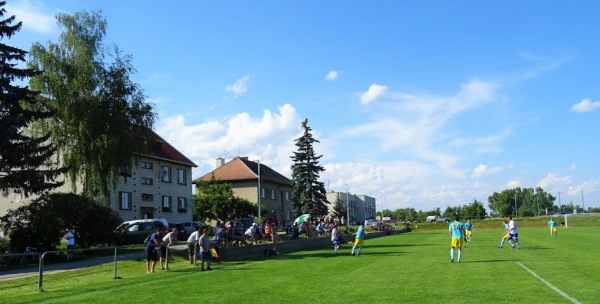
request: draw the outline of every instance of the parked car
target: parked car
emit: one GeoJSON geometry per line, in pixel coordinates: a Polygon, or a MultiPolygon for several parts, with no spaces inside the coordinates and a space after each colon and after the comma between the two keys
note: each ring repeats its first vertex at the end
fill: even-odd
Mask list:
{"type": "Polygon", "coordinates": [[[127,221],[119,225],[114,231],[115,235],[115,243],[119,245],[142,244],[147,236],[155,232],[160,228],[167,228],[162,219],[145,219],[139,220],[127,221]]]}
{"type": "Polygon", "coordinates": [[[182,225],[187,234],[188,235],[192,233],[198,229],[200,227],[206,226],[206,224],[201,221],[194,221],[190,222],[184,222],[179,224],[182,225]]]}
{"type": "Polygon", "coordinates": [[[450,219],[449,218],[434,216],[427,216],[426,221],[428,223],[449,223],[450,221],[450,219]]]}
{"type": "Polygon", "coordinates": [[[169,228],[173,228],[177,229],[178,233],[177,239],[180,241],[186,241],[189,235],[183,224],[181,224],[169,223],[169,228]]]}

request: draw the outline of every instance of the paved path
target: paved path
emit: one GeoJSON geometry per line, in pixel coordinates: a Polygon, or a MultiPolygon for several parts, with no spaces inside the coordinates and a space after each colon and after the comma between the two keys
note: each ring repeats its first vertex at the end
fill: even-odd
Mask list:
{"type": "MultiPolygon", "coordinates": [[[[114,262],[114,255],[109,256],[77,260],[69,262],[55,263],[44,266],[44,274],[48,274],[79,269],[114,262]]],[[[0,271],[0,281],[15,279],[39,275],[39,267],[29,267],[27,268],[23,268],[0,271]]],[[[145,257],[145,251],[141,250],[140,251],[130,252],[122,254],[118,254],[117,257],[118,261],[134,259],[140,259],[145,257]]],[[[187,245],[178,245],[170,247],[175,251],[187,250],[187,245]]]]}

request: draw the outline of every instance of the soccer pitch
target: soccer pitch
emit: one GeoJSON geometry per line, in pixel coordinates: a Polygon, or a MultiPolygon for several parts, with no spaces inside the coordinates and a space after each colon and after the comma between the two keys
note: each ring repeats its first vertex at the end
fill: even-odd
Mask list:
{"type": "Polygon", "coordinates": [[[519,228],[519,234],[523,249],[511,249],[509,243],[499,249],[501,229],[474,230],[473,239],[464,249],[461,263],[449,263],[449,237],[447,231],[414,232],[366,240],[362,255],[355,257],[350,256],[351,244],[345,244],[338,254],[334,255],[331,248],[280,255],[259,260],[213,264],[213,272],[201,272],[180,257],[171,266],[172,271],[147,274],[142,261],[126,261],[119,264],[120,279],[112,279],[112,264],[44,276],[44,292],[37,291],[37,277],[0,282],[0,302],[5,303],[178,303],[183,301],[190,303],[397,303],[403,302],[426,303],[491,303],[503,302],[528,303],[599,303],[600,265],[598,238],[600,227],[575,227],[559,230],[557,237],[551,237],[547,228],[519,228]]]}

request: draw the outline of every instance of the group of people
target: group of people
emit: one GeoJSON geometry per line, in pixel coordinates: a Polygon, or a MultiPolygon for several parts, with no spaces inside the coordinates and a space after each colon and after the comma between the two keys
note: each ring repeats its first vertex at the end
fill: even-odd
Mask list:
{"type": "MultiPolygon", "coordinates": [[[[462,249],[472,238],[473,224],[470,219],[465,223],[460,222],[459,216],[455,216],[454,221],[449,224],[449,234],[451,237],[450,262],[455,262],[455,250],[456,254],[457,262],[460,263],[462,255],[462,249]]],[[[521,249],[521,245],[518,239],[518,229],[516,223],[511,216],[508,216],[507,220],[504,221],[504,230],[499,247],[502,248],[506,239],[510,243],[511,247],[521,249]]]]}
{"type": "MultiPolygon", "coordinates": [[[[151,234],[145,242],[146,258],[146,267],[147,273],[155,273],[156,262],[159,261],[161,270],[168,270],[168,258],[170,255],[170,247],[179,243],[177,238],[178,232],[177,228],[173,228],[168,231],[164,228],[159,228],[156,232],[151,234]],[[160,250],[160,258],[158,255],[160,250]]],[[[190,235],[187,241],[188,245],[188,251],[190,255],[190,263],[195,264],[196,251],[199,250],[202,263],[201,264],[202,271],[205,271],[204,264],[207,263],[207,270],[211,270],[211,252],[210,254],[211,247],[210,242],[206,233],[206,227],[201,227],[190,235]]]]}
{"type": "MultiPolygon", "coordinates": [[[[351,256],[357,256],[361,254],[362,248],[364,244],[364,240],[366,235],[366,231],[363,223],[358,226],[353,246],[351,252],[351,256]]],[[[337,228],[337,224],[331,222],[331,240],[334,246],[334,251],[333,249],[334,254],[337,254],[339,249],[344,241],[341,236],[337,228]]]]}

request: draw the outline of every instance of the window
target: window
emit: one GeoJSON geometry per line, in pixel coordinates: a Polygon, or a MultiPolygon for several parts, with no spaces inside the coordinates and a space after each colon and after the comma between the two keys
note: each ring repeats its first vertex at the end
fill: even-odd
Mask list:
{"type": "Polygon", "coordinates": [[[164,182],[171,182],[171,168],[167,166],[162,166],[161,172],[160,173],[161,181],[164,182]]]}
{"type": "Polygon", "coordinates": [[[119,170],[120,170],[119,174],[123,176],[128,176],[129,178],[132,174],[131,173],[131,166],[129,165],[124,165],[126,166],[122,166],[119,170]]]}
{"type": "Polygon", "coordinates": [[[143,161],[140,163],[140,167],[144,169],[153,169],[153,164],[151,162],[147,162],[143,161]]]}
{"type": "Polygon", "coordinates": [[[171,212],[172,210],[172,206],[171,197],[169,196],[163,196],[162,199],[162,211],[165,212],[171,212]]]}
{"type": "Polygon", "coordinates": [[[288,201],[290,200],[289,196],[289,192],[285,192],[285,200],[288,201]]]}
{"type": "Polygon", "coordinates": [[[277,190],[273,189],[271,191],[271,199],[276,199],[276,191],[277,190]]]}
{"type": "Polygon", "coordinates": [[[120,204],[120,209],[125,210],[131,210],[132,205],[131,202],[131,193],[129,192],[120,192],[120,200],[119,198],[120,204]]]}
{"type": "Polygon", "coordinates": [[[178,197],[178,212],[186,212],[187,208],[187,198],[183,197],[178,197]]]}
{"type": "Polygon", "coordinates": [[[141,196],[142,201],[153,201],[153,196],[152,194],[148,194],[142,193],[141,196]]]}
{"type": "Polygon", "coordinates": [[[142,177],[141,180],[141,184],[146,185],[151,185],[153,184],[153,180],[152,178],[148,178],[142,177]]]}
{"type": "Polygon", "coordinates": [[[267,189],[263,188],[261,190],[261,198],[266,198],[266,190],[267,189]]]}
{"type": "Polygon", "coordinates": [[[178,184],[186,184],[186,170],[182,169],[178,169],[177,173],[177,180],[178,184]]]}

